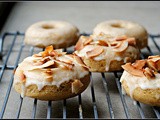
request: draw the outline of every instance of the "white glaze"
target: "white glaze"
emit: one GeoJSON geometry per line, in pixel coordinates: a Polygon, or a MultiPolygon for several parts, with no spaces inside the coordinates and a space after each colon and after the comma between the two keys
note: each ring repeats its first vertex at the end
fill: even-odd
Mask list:
{"type": "Polygon", "coordinates": [[[146,89],[155,89],[160,88],[160,76],[159,72],[158,74],[155,74],[155,79],[153,80],[148,80],[147,77],[142,77],[134,76],[131,74],[130,74],[126,71],[124,71],[121,77],[120,82],[125,81],[126,81],[128,88],[129,86],[130,92],[130,96],[133,97],[133,93],[134,91],[137,87],[141,87],[140,88],[145,90],[146,89]]]}
{"type": "MultiPolygon", "coordinates": [[[[107,71],[109,70],[110,62],[113,60],[121,61],[122,59],[125,63],[126,62],[125,58],[126,56],[125,52],[124,54],[117,54],[117,52],[113,51],[113,48],[111,47],[107,47],[103,46],[103,52],[99,55],[93,58],[93,59],[97,61],[106,60],[106,71],[107,71]]],[[[88,58],[87,54],[86,54],[87,52],[92,50],[94,49],[96,45],[89,45],[85,46],[82,50],[78,51],[75,51],[75,55],[76,54],[81,57],[84,58],[82,57],[88,58]]],[[[137,57],[138,53],[138,49],[135,48],[131,46],[130,45],[126,51],[126,53],[129,52],[136,53],[132,56],[135,60],[137,57]]]]}
{"type": "Polygon", "coordinates": [[[23,83],[21,87],[22,92],[21,93],[21,97],[24,98],[26,89],[25,90],[25,85],[23,83]]]}
{"type": "Polygon", "coordinates": [[[133,101],[133,105],[135,105],[136,107],[137,103],[134,99],[133,101]]]}
{"type": "MultiPolygon", "coordinates": [[[[22,63],[20,63],[16,71],[18,74],[18,71],[23,70],[23,74],[25,75],[26,79],[26,80],[25,84],[21,86],[22,90],[21,96],[24,97],[25,95],[25,88],[29,86],[29,85],[33,85],[33,84],[37,85],[39,92],[44,86],[49,85],[56,85],[58,88],[63,82],[68,81],[72,79],[78,79],[82,78],[88,74],[90,73],[84,69],[81,65],[74,61],[74,66],[72,70],[67,70],[61,67],[56,68],[52,68],[49,70],[51,70],[53,74],[49,75],[45,73],[46,69],[43,69],[44,65],[44,64],[40,66],[34,67],[33,66],[33,61],[38,58],[33,57],[29,57],[25,59],[24,60],[22,63]],[[53,81],[48,83],[47,78],[52,77],[53,79],[53,81]]],[[[21,82],[19,75],[15,73],[14,80],[14,86],[17,83],[21,82]]],[[[73,61],[73,58],[69,57],[66,54],[65,56],[59,57],[60,60],[65,59],[63,60],[69,59],[73,61]]],[[[40,56],[39,59],[42,59],[40,56]]]]}
{"type": "Polygon", "coordinates": [[[123,95],[126,95],[126,92],[123,87],[121,87],[121,91],[123,95]]]}

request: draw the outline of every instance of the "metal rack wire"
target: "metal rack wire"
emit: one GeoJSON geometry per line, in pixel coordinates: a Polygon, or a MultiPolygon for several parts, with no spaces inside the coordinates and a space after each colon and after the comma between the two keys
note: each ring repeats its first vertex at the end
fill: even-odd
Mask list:
{"type": "MultiPolygon", "coordinates": [[[[24,36],[24,33],[21,33],[17,31],[18,32],[13,33],[7,32],[2,35],[0,39],[0,57],[3,58],[3,49],[4,49],[3,45],[7,36],[11,36],[12,38],[11,44],[6,55],[6,57],[2,64],[0,66],[0,83],[1,85],[2,78],[5,71],[5,70],[9,70],[14,71],[16,68],[18,64],[23,50],[25,46],[22,39],[22,43],[20,45],[20,49],[18,52],[18,56],[17,56],[15,64],[12,66],[8,65],[7,63],[10,55],[13,50],[13,47],[17,45],[15,45],[15,41],[16,41],[18,36],[24,36]]],[[[131,118],[128,108],[125,97],[122,93],[121,86],[119,80],[121,76],[122,72],[111,72],[113,73],[109,73],[114,75],[116,84],[118,89],[119,94],[122,104],[122,108],[124,109],[124,113],[127,119],[131,118]]],[[[114,112],[111,100],[110,92],[109,91],[107,77],[106,79],[105,73],[101,73],[102,81],[105,92],[106,104],[108,105],[108,109],[110,117],[111,118],[115,118],[115,114],[117,114],[114,112]]],[[[13,82],[13,77],[14,75],[13,72],[10,76],[10,81],[7,90],[5,94],[4,100],[3,102],[1,107],[0,105],[0,119],[2,119],[4,115],[7,111],[6,112],[6,108],[10,94],[13,82]]],[[[92,105],[94,116],[95,119],[99,118],[99,115],[97,107],[95,92],[92,73],[90,73],[90,78],[91,82],[90,87],[91,95],[92,105]]],[[[160,43],[155,40],[158,39],[160,40],[160,35],[149,35],[151,41],[158,51],[159,54],[160,52],[160,46],[157,44],[160,43]]],[[[82,119],[84,118],[82,106],[82,97],[80,94],[78,97],[78,106],[79,118],[82,119]]],[[[53,110],[52,103],[55,101],[48,101],[47,112],[46,118],[49,119],[51,118],[52,112],[52,108],[53,110]]],[[[63,107],[62,109],[63,111],[62,118],[65,119],[67,118],[67,100],[63,100],[62,103],[63,107]]],[[[142,104],[136,101],[136,106],[139,113],[142,119],[146,117],[142,108],[142,104]]],[[[34,99],[33,103],[32,116],[30,117],[34,119],[36,116],[37,108],[37,104],[38,100],[36,99],[34,99]]],[[[21,110],[23,102],[23,98],[19,97],[19,104],[16,115],[16,119],[18,119],[21,113],[21,110]]],[[[158,107],[152,107],[152,109],[155,115],[155,119],[156,118],[160,119],[160,108],[158,107]]],[[[150,46],[146,47],[146,48],[149,54],[150,55],[154,55],[153,51],[152,51],[150,46]]],[[[30,50],[29,55],[32,55],[34,51],[34,47],[30,47],[30,50]]],[[[146,57],[142,50],[141,53],[141,59],[146,58],[146,57]]],[[[84,33],[83,33],[83,35],[89,35],[84,33]]]]}

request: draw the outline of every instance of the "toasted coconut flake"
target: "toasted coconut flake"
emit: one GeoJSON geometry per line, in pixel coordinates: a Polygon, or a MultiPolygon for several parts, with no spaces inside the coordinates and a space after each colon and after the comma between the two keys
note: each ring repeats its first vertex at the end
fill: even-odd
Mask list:
{"type": "Polygon", "coordinates": [[[72,84],[72,93],[73,93],[77,94],[83,85],[83,83],[79,80],[78,79],[74,80],[74,82],[72,84]]]}
{"type": "Polygon", "coordinates": [[[119,47],[114,47],[113,51],[117,52],[121,52],[126,50],[128,46],[128,42],[127,41],[123,41],[123,43],[122,41],[119,47]]]}
{"type": "Polygon", "coordinates": [[[50,56],[49,55],[49,53],[45,51],[43,52],[41,52],[42,57],[50,56]]]}
{"type": "Polygon", "coordinates": [[[160,60],[159,60],[154,63],[156,63],[156,67],[158,72],[160,71],[160,60]]]}
{"type": "Polygon", "coordinates": [[[58,54],[60,55],[58,56],[66,55],[67,52],[62,52],[58,54]]]}
{"type": "Polygon", "coordinates": [[[68,70],[72,70],[74,65],[75,64],[68,64],[63,61],[56,60],[55,62],[59,65],[57,66],[59,66],[63,68],[68,70]]]}
{"type": "Polygon", "coordinates": [[[160,56],[158,55],[154,56],[149,56],[148,59],[150,59],[154,62],[158,61],[159,59],[160,61],[160,56]]]}
{"type": "Polygon", "coordinates": [[[43,62],[43,64],[47,62],[48,61],[50,61],[50,58],[48,57],[44,57],[46,58],[43,58],[39,61],[43,62]]]}
{"type": "Polygon", "coordinates": [[[119,48],[122,44],[122,42],[119,42],[115,41],[110,44],[110,45],[115,48],[119,48]]]}
{"type": "Polygon", "coordinates": [[[73,62],[71,60],[67,59],[60,59],[58,60],[67,64],[73,64],[73,62]]]}
{"type": "Polygon", "coordinates": [[[143,71],[144,70],[137,69],[133,67],[131,63],[126,63],[125,65],[121,65],[123,66],[121,67],[129,73],[136,76],[143,77],[144,76],[143,71]]]}
{"type": "Polygon", "coordinates": [[[58,49],[54,50],[57,54],[59,56],[65,55],[67,52],[63,52],[63,49],[58,49]]]}
{"type": "Polygon", "coordinates": [[[44,64],[38,67],[43,68],[48,67],[52,65],[54,65],[54,61],[52,60],[49,61],[44,64]]]}
{"type": "Polygon", "coordinates": [[[39,61],[37,62],[36,62],[32,65],[37,66],[39,66],[45,63],[43,61],[39,61]]]}
{"type": "Polygon", "coordinates": [[[99,40],[98,43],[98,45],[103,46],[107,46],[108,48],[108,43],[104,40],[99,40]]]}
{"type": "Polygon", "coordinates": [[[123,35],[125,36],[120,36],[115,39],[117,41],[121,41],[127,39],[127,36],[123,35]]]}
{"type": "Polygon", "coordinates": [[[85,70],[88,70],[88,68],[84,63],[80,57],[76,56],[74,56],[74,58],[77,62],[78,64],[82,66],[85,70]]]}
{"type": "Polygon", "coordinates": [[[156,55],[152,56],[148,56],[148,59],[159,58],[160,58],[160,55],[156,55]]]}
{"type": "Polygon", "coordinates": [[[128,38],[127,40],[129,45],[136,45],[136,41],[135,38],[128,38]]]}
{"type": "Polygon", "coordinates": [[[17,70],[17,76],[18,74],[19,78],[23,84],[26,80],[26,76],[24,74],[23,70],[19,70],[18,72],[17,70]]]}
{"type": "MultiPolygon", "coordinates": [[[[73,61],[70,59],[66,59],[68,58],[64,59],[63,57],[58,58],[56,59],[57,63],[62,64],[60,63],[70,64],[68,65],[73,65],[73,61]]],[[[69,56],[68,54],[67,56],[69,56]]]]}
{"type": "Polygon", "coordinates": [[[147,62],[148,62],[148,66],[157,72],[158,71],[159,73],[160,69],[160,56],[158,55],[154,55],[156,56],[149,56],[147,62]]]}
{"type": "Polygon", "coordinates": [[[58,56],[58,52],[54,51],[52,51],[48,54],[51,56],[58,56]]]}
{"type": "Polygon", "coordinates": [[[52,45],[47,47],[46,47],[45,51],[41,52],[40,53],[42,57],[52,56],[51,57],[57,56],[61,56],[66,54],[66,52],[61,52],[64,50],[60,49],[56,49],[55,51],[52,45]]]}
{"type": "Polygon", "coordinates": [[[79,64],[84,65],[84,62],[82,61],[80,57],[76,56],[74,56],[74,58],[79,64]]]}
{"type": "Polygon", "coordinates": [[[147,67],[144,69],[144,74],[150,81],[150,79],[155,77],[154,72],[150,69],[147,67]]]}
{"type": "Polygon", "coordinates": [[[145,66],[146,62],[146,60],[136,60],[136,62],[132,65],[137,69],[141,69],[145,66]]]}
{"type": "Polygon", "coordinates": [[[52,45],[48,46],[45,48],[45,51],[49,53],[53,51],[54,50],[52,45]]]}
{"type": "Polygon", "coordinates": [[[45,51],[41,52],[42,57],[50,56],[48,55],[54,50],[52,45],[49,46],[48,45],[45,49],[45,51]]]}
{"type": "Polygon", "coordinates": [[[29,69],[30,70],[38,69],[43,68],[44,68],[54,65],[54,61],[52,60],[51,60],[47,62],[42,65],[38,66],[35,66],[29,69]]]}
{"type": "Polygon", "coordinates": [[[84,45],[86,45],[93,41],[94,40],[90,37],[85,37],[83,44],[84,45]]]}
{"type": "Polygon", "coordinates": [[[154,71],[158,71],[156,63],[151,60],[147,60],[147,64],[149,68],[153,69],[154,71]]]}
{"type": "Polygon", "coordinates": [[[84,48],[83,42],[83,38],[82,40],[83,36],[80,36],[82,37],[78,40],[77,44],[76,44],[74,49],[79,51],[80,50],[84,48]]]}
{"type": "Polygon", "coordinates": [[[99,46],[95,47],[93,50],[86,52],[86,53],[89,58],[94,57],[100,55],[103,51],[104,50],[103,47],[99,46]]]}
{"type": "Polygon", "coordinates": [[[94,41],[89,44],[91,45],[98,45],[99,44],[99,40],[95,41],[94,41]]]}
{"type": "Polygon", "coordinates": [[[74,63],[70,60],[65,60],[64,62],[68,64],[72,64],[74,63]]]}

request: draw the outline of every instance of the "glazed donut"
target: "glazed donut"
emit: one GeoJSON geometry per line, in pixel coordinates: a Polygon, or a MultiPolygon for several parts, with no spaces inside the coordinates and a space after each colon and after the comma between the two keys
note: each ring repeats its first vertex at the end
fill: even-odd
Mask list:
{"type": "Polygon", "coordinates": [[[43,22],[38,22],[32,25],[26,30],[25,35],[24,41],[26,45],[27,44],[32,45],[37,47],[44,48],[50,45],[57,49],[60,48],[65,48],[70,46],[75,45],[79,37],[79,32],[78,28],[73,25],[70,23],[62,21],[41,21],[43,22]]]}
{"type": "Polygon", "coordinates": [[[65,99],[76,96],[77,95],[81,93],[86,89],[90,82],[89,72],[87,67],[84,65],[82,61],[78,56],[70,54],[67,54],[60,49],[55,50],[54,51],[52,46],[48,46],[44,51],[29,57],[25,58],[18,66],[15,72],[14,77],[14,81],[13,85],[16,91],[21,94],[22,97],[27,96],[32,98],[36,98],[42,100],[60,100],[65,99]]]}
{"type": "Polygon", "coordinates": [[[137,23],[129,21],[121,20],[107,20],[109,21],[105,21],[98,24],[97,25],[94,29],[93,32],[93,34],[97,34],[97,35],[101,33],[101,32],[107,34],[111,35],[112,36],[116,36],[114,37],[118,36],[125,35],[129,37],[133,37],[137,40],[136,41],[138,48],[142,49],[143,48],[147,46],[148,42],[148,34],[145,28],[141,25],[140,25],[137,23]]]}
{"type": "Polygon", "coordinates": [[[160,56],[149,56],[148,59],[140,60],[138,60],[134,63],[126,63],[126,64],[122,66],[124,70],[124,71],[121,77],[120,81],[123,89],[127,94],[128,95],[135,100],[152,106],[160,106],[160,56]]]}
{"type": "Polygon", "coordinates": [[[127,62],[133,62],[137,59],[139,59],[139,53],[140,55],[138,48],[134,45],[136,45],[135,39],[133,38],[128,38],[125,36],[117,37],[113,37],[103,34],[101,34],[97,36],[93,35],[88,36],[90,37],[85,36],[81,36],[75,47],[76,52],[75,50],[74,54],[75,54],[82,58],[83,62],[87,65],[90,71],[95,72],[96,72],[117,71],[122,70],[121,64],[122,65],[127,62]]]}

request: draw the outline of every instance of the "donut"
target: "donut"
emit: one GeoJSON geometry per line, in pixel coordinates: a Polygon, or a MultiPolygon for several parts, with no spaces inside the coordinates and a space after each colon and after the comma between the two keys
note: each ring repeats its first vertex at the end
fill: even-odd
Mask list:
{"type": "Polygon", "coordinates": [[[97,24],[93,31],[93,34],[100,34],[101,32],[107,34],[111,35],[112,36],[116,36],[114,37],[118,36],[125,35],[129,37],[133,37],[137,40],[136,41],[138,48],[142,49],[143,48],[147,46],[148,42],[148,34],[145,28],[141,25],[137,23],[131,21],[121,20],[110,20],[102,22],[98,24],[97,24]]]}
{"type": "Polygon", "coordinates": [[[70,46],[75,45],[79,37],[79,32],[78,28],[70,23],[63,21],[43,21],[32,24],[26,31],[25,34],[24,43],[30,45],[42,48],[44,48],[50,45],[57,49],[61,48],[65,48],[70,46]]]}
{"type": "Polygon", "coordinates": [[[142,103],[147,104],[153,106],[160,106],[160,56],[158,55],[154,55],[156,56],[149,56],[148,59],[138,60],[134,63],[127,63],[124,65],[122,65],[124,71],[122,75],[120,80],[122,88],[126,94],[130,96],[133,99],[142,103]]]}
{"type": "Polygon", "coordinates": [[[139,50],[136,46],[136,43],[134,38],[130,38],[126,36],[122,36],[116,37],[109,36],[105,34],[101,34],[99,35],[81,36],[75,47],[75,52],[73,53],[80,57],[87,66],[91,72],[106,72],[117,71],[122,70],[121,64],[122,65],[127,62],[133,62],[137,59],[139,59],[140,53],[139,54],[139,50]]]}
{"type": "Polygon", "coordinates": [[[90,82],[90,77],[88,69],[83,62],[78,56],[70,54],[66,54],[66,52],[62,52],[62,49],[53,50],[53,46],[49,46],[47,47],[46,47],[45,51],[35,54],[24,59],[18,66],[15,71],[14,78],[13,86],[16,91],[21,94],[22,98],[23,97],[27,96],[32,98],[36,98],[40,100],[52,100],[52,101],[65,99],[76,96],[77,95],[81,93],[86,89],[90,82]]]}

